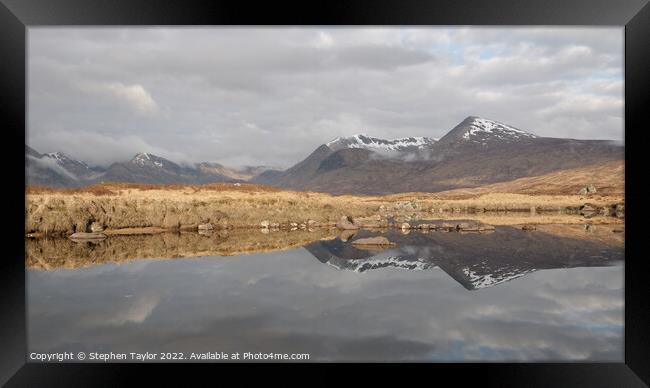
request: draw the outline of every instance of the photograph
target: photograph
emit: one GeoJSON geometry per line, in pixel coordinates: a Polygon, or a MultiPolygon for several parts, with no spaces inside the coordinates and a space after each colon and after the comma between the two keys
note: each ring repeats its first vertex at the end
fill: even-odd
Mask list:
{"type": "Polygon", "coordinates": [[[625,362],[625,224],[624,27],[616,26],[34,26],[26,30],[25,241],[27,362],[173,362],[625,362]]]}

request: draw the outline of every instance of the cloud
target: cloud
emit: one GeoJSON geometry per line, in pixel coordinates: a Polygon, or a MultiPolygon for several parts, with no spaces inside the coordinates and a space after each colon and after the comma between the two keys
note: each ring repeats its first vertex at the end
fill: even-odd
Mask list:
{"type": "Polygon", "coordinates": [[[112,83],[105,86],[106,90],[112,93],[117,98],[122,100],[127,103],[137,112],[147,114],[156,112],[158,110],[158,106],[149,93],[141,84],[126,85],[119,83],[112,83]]]}
{"type": "Polygon", "coordinates": [[[364,132],[374,136],[392,138],[411,136],[441,137],[468,115],[484,116],[545,136],[621,140],[623,128],[623,28],[512,27],[322,28],[34,28],[29,30],[28,90],[29,112],[28,139],[40,153],[59,150],[75,155],[88,155],[100,163],[110,163],[141,146],[184,160],[291,166],[332,138],[364,132]],[[108,139],[106,144],[92,143],[93,150],[75,139],[108,139]]]}

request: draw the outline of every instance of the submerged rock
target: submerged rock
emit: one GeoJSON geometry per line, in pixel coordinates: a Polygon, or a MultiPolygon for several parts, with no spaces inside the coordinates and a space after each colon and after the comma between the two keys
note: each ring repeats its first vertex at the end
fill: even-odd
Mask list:
{"type": "Polygon", "coordinates": [[[89,233],[85,232],[78,232],[69,236],[70,239],[75,240],[93,240],[104,239],[108,236],[104,235],[106,234],[94,232],[89,233]]]}
{"type": "Polygon", "coordinates": [[[396,245],[396,244],[390,241],[385,237],[382,236],[363,238],[353,241],[352,244],[357,245],[363,245],[384,246],[391,246],[396,245]]]}

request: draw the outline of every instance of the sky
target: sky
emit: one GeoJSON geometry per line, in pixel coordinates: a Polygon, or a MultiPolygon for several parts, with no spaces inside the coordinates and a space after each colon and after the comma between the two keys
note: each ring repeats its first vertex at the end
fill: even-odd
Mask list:
{"type": "Polygon", "coordinates": [[[149,152],[182,164],[211,161],[235,167],[256,164],[286,169],[310,154],[316,147],[337,137],[362,133],[383,138],[415,136],[441,137],[467,116],[482,116],[543,136],[623,141],[623,62],[624,36],[622,27],[470,27],[366,28],[356,27],[232,28],[216,27],[194,28],[61,28],[29,27],[28,32],[28,117],[27,144],[42,153],[60,151],[96,166],[131,159],[137,152],[149,152]]]}

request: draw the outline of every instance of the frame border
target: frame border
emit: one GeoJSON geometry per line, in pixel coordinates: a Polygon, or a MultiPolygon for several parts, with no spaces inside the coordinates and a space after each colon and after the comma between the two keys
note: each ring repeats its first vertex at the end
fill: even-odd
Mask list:
{"type": "MultiPolygon", "coordinates": [[[[209,2],[194,0],[185,2],[142,0],[123,1],[81,0],[0,0],[0,114],[4,138],[9,142],[0,155],[11,179],[10,188],[3,196],[8,200],[6,212],[11,222],[2,222],[2,229],[8,251],[2,263],[0,302],[4,310],[0,320],[0,383],[9,386],[49,386],[56,384],[92,386],[129,383],[144,371],[172,378],[172,368],[158,364],[42,364],[26,363],[24,234],[16,225],[24,225],[24,172],[16,168],[16,161],[23,158],[26,124],[26,44],[27,28],[33,26],[138,25],[377,25],[562,25],[625,26],[625,193],[628,210],[627,219],[625,278],[625,363],[451,364],[425,364],[427,371],[457,379],[462,375],[480,377],[482,385],[571,386],[647,386],[650,382],[650,303],[644,294],[648,290],[646,276],[648,265],[641,246],[641,203],[642,185],[640,164],[648,138],[646,113],[650,107],[650,6],[647,0],[540,0],[525,2],[514,0],[456,0],[432,1],[414,0],[392,1],[388,0],[293,3],[262,2],[254,5],[244,1],[220,0],[209,2]]],[[[268,376],[286,377],[283,373],[288,365],[301,370],[306,365],[281,364],[270,365],[244,364],[260,368],[268,376]]],[[[343,368],[352,373],[395,370],[392,364],[368,365],[346,364],[343,368]]],[[[243,364],[210,364],[210,377],[215,378],[213,367],[223,373],[226,366],[239,375],[243,364]]],[[[411,373],[420,365],[400,365],[411,373]]],[[[196,373],[200,365],[181,364],[196,373]]],[[[187,383],[187,374],[176,374],[180,382],[187,383]]],[[[326,378],[336,381],[338,373],[326,378]]]]}

